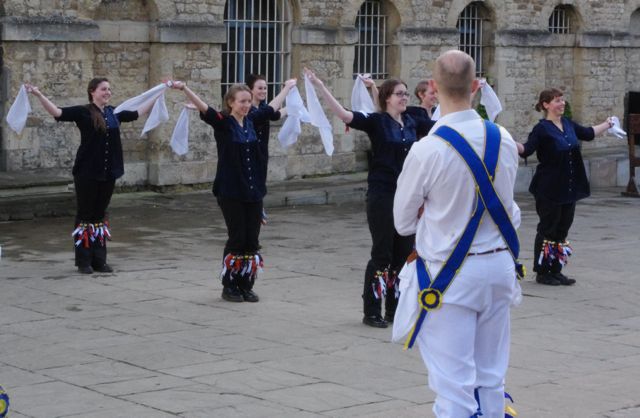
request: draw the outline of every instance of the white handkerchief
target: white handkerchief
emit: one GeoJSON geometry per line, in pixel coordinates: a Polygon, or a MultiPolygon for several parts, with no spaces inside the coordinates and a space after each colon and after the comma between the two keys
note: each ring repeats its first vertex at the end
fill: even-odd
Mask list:
{"type": "Polygon", "coordinates": [[[438,104],[435,109],[431,118],[432,121],[437,121],[440,117],[440,105],[438,104]]]}
{"type": "Polygon", "coordinates": [[[308,110],[309,110],[311,124],[319,128],[321,138],[327,155],[332,155],[334,150],[333,142],[332,129],[331,125],[324,112],[318,98],[314,88],[307,76],[305,74],[305,86],[308,110]]]}
{"type": "Polygon", "coordinates": [[[145,124],[142,132],[140,136],[142,137],[145,133],[153,129],[163,123],[169,120],[169,115],[166,106],[164,92],[159,97],[155,99],[154,105],[145,124]]]}
{"type": "Polygon", "coordinates": [[[283,124],[278,134],[278,139],[284,149],[298,141],[297,139],[301,132],[301,122],[309,123],[312,120],[305,106],[298,89],[294,86],[288,93],[286,99],[287,118],[283,124]]]}
{"type": "Polygon", "coordinates": [[[363,76],[359,74],[355,79],[351,97],[351,103],[352,111],[357,111],[367,115],[376,111],[375,106],[363,80],[363,76]]]}
{"type": "Polygon", "coordinates": [[[493,122],[497,116],[502,110],[502,107],[499,99],[495,92],[489,84],[483,79],[481,82],[481,98],[480,103],[484,106],[488,116],[491,122],[493,122]]]}
{"type": "Polygon", "coordinates": [[[19,88],[19,92],[14,102],[7,113],[6,120],[10,128],[18,134],[21,133],[25,126],[28,115],[32,110],[28,98],[28,94],[24,85],[19,88]]]}
{"type": "Polygon", "coordinates": [[[174,152],[179,155],[185,155],[188,151],[189,122],[189,110],[185,107],[181,112],[174,128],[171,139],[170,145],[174,152]]]}
{"type": "Polygon", "coordinates": [[[116,114],[122,111],[136,111],[150,104],[150,102],[155,102],[140,136],[142,137],[146,132],[156,127],[160,124],[166,122],[169,118],[164,98],[164,92],[167,88],[166,83],[161,83],[139,95],[127,100],[114,109],[114,113],[116,114]]]}
{"type": "Polygon", "coordinates": [[[615,136],[620,139],[624,139],[627,135],[627,133],[621,128],[619,119],[615,116],[612,116],[611,119],[613,123],[612,127],[608,129],[608,133],[615,136]]]}
{"type": "Polygon", "coordinates": [[[126,100],[121,104],[115,108],[114,113],[118,113],[122,111],[136,111],[142,107],[150,101],[153,101],[159,97],[164,92],[167,87],[164,83],[161,83],[139,95],[132,98],[126,100]]]}

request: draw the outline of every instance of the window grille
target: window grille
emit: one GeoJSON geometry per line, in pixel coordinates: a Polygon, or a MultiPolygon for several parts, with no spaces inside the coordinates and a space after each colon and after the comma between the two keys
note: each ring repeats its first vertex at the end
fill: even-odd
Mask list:
{"type": "Polygon", "coordinates": [[[222,49],[222,96],[233,83],[243,83],[249,74],[260,74],[265,76],[268,88],[268,101],[278,93],[283,82],[287,79],[290,69],[290,20],[287,0],[227,0],[224,13],[224,19],[226,31],[226,42],[222,49]]]}
{"type": "Polygon", "coordinates": [[[570,12],[568,8],[564,6],[560,5],[561,6],[556,6],[549,18],[549,30],[551,33],[562,34],[566,34],[570,33],[571,25],[570,12]]]}
{"type": "Polygon", "coordinates": [[[483,20],[481,13],[480,6],[475,3],[471,3],[462,11],[458,18],[457,27],[459,34],[459,50],[463,51],[470,55],[474,60],[476,65],[476,76],[480,77],[484,76],[483,59],[483,20]]]}
{"type": "Polygon", "coordinates": [[[353,68],[354,74],[370,73],[373,79],[384,79],[388,77],[387,71],[386,60],[387,45],[386,32],[387,17],[384,13],[382,5],[380,0],[366,0],[360,7],[356,20],[355,26],[359,33],[359,40],[355,47],[355,56],[353,68]]]}

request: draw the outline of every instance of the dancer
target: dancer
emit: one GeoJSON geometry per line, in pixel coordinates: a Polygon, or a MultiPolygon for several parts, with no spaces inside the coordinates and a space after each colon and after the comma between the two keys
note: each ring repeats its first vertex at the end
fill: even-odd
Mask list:
{"type": "Polygon", "coordinates": [[[437,103],[437,98],[435,93],[429,84],[429,80],[422,80],[417,85],[414,91],[414,94],[420,102],[419,106],[407,106],[407,111],[413,118],[421,118],[432,119],[433,113],[435,111],[437,103]]]}
{"type": "Polygon", "coordinates": [[[323,98],[333,113],[350,127],[367,133],[371,142],[372,157],[368,177],[367,204],[367,219],[372,239],[371,258],[366,267],[363,292],[363,323],[372,327],[385,328],[393,321],[397,302],[397,273],[412,250],[414,240],[413,236],[401,236],[396,232],[393,222],[393,198],[396,187],[396,182],[407,154],[415,141],[427,134],[433,123],[427,120],[415,120],[405,112],[409,96],[406,84],[399,79],[388,79],[379,87],[378,102],[381,111],[366,115],[360,112],[352,112],[344,109],[318,77],[310,69],[305,69],[305,73],[323,98]],[[381,313],[383,299],[385,303],[385,317],[381,313]]]}
{"type": "MultiPolygon", "coordinates": [[[[265,76],[257,74],[252,74],[247,77],[246,83],[252,94],[252,106],[249,115],[253,122],[256,133],[260,151],[263,155],[262,158],[265,162],[263,169],[264,171],[263,175],[266,181],[268,169],[270,130],[270,121],[277,121],[286,116],[286,108],[280,108],[286,96],[286,94],[297,82],[296,78],[285,81],[285,87],[276,98],[276,100],[268,104],[274,108],[274,112],[267,117],[261,117],[265,113],[257,111],[268,106],[266,101],[268,90],[265,76]],[[284,90],[285,94],[281,95],[284,90]]],[[[263,208],[261,221],[264,226],[267,222],[267,217],[266,212],[263,208]]]]}
{"type": "Polygon", "coordinates": [[[429,387],[437,394],[433,410],[437,417],[461,417],[504,418],[504,380],[508,365],[510,338],[510,306],[521,298],[514,261],[519,249],[515,228],[520,224],[520,212],[512,197],[518,164],[516,144],[505,129],[484,120],[471,107],[471,99],[479,87],[473,59],[463,51],[447,51],[436,60],[433,79],[430,83],[439,98],[442,115],[427,137],[413,145],[398,180],[393,213],[397,231],[404,236],[416,235],[416,256],[400,272],[401,296],[394,325],[394,340],[409,333],[408,348],[416,341],[428,370],[429,387]]]}
{"type": "Polygon", "coordinates": [[[574,217],[576,202],[591,195],[578,140],[590,141],[614,125],[610,116],[606,121],[591,127],[584,127],[563,116],[565,108],[565,102],[562,91],[554,88],[542,90],[535,108],[545,116],[534,126],[525,145],[518,144],[519,155],[525,158],[536,152],[539,163],[528,190],[535,196],[536,208],[539,219],[534,245],[533,270],[537,273],[536,281],[541,284],[556,286],[575,284],[575,279],[565,276],[561,270],[572,250],[566,238],[574,217]]]}
{"type": "Polygon", "coordinates": [[[263,199],[266,194],[266,156],[262,153],[253,122],[255,120],[269,120],[280,106],[289,89],[295,85],[295,81],[288,81],[278,96],[267,106],[260,107],[249,116],[252,104],[251,90],[244,84],[236,84],[229,87],[223,99],[223,112],[216,111],[208,105],[182,81],[172,81],[172,88],[181,90],[198,110],[203,121],[213,127],[218,154],[218,163],[213,188],[213,192],[221,209],[227,227],[228,237],[223,253],[222,282],[222,299],[232,302],[259,302],[259,297],[253,290],[258,271],[263,267],[263,259],[259,251],[259,237],[262,215],[263,199]]]}
{"type": "Polygon", "coordinates": [[[112,95],[110,84],[107,78],[94,78],[89,83],[87,89],[89,104],[60,108],[52,102],[34,85],[25,84],[26,90],[36,96],[46,111],[58,121],[75,122],[80,131],[81,139],[72,171],[76,195],[77,207],[73,237],[75,245],[75,262],[80,273],[89,274],[95,272],[111,272],[114,270],[107,263],[107,240],[111,239],[107,209],[114,190],[115,180],[124,174],[123,154],[120,133],[120,123],[137,120],[140,114],[146,114],[150,109],[154,102],[137,111],[124,111],[114,114],[114,108],[108,104],[112,95]]]}

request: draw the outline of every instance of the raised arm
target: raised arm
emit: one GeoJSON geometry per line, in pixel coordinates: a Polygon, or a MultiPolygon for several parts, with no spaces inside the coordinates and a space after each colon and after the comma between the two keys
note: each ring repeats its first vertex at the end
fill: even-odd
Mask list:
{"type": "Polygon", "coordinates": [[[613,122],[609,116],[605,121],[597,125],[593,126],[592,127],[594,131],[595,136],[598,136],[604,133],[605,131],[613,126],[613,122]]]}
{"type": "Polygon", "coordinates": [[[353,119],[353,113],[345,109],[334,97],[329,91],[321,80],[308,68],[304,68],[304,72],[316,89],[319,95],[322,96],[332,112],[337,116],[345,123],[350,123],[353,119]]]}
{"type": "Polygon", "coordinates": [[[198,110],[202,113],[206,112],[209,106],[195,93],[191,90],[189,88],[184,82],[178,81],[172,81],[171,88],[183,91],[185,95],[194,105],[198,110]]]}
{"type": "Polygon", "coordinates": [[[267,105],[271,106],[276,112],[281,108],[284,101],[288,93],[297,83],[297,79],[293,78],[285,81],[284,86],[277,96],[267,105]]]}
{"type": "Polygon", "coordinates": [[[25,87],[28,93],[30,93],[37,97],[40,102],[46,111],[52,116],[57,118],[61,116],[62,110],[58,107],[52,102],[35,86],[29,83],[25,83],[25,87]]]}
{"type": "Polygon", "coordinates": [[[367,74],[365,78],[364,76],[363,81],[366,87],[370,89],[370,94],[372,98],[372,100],[376,108],[376,109],[380,109],[379,102],[379,92],[376,85],[374,80],[372,79],[370,75],[367,74]]]}

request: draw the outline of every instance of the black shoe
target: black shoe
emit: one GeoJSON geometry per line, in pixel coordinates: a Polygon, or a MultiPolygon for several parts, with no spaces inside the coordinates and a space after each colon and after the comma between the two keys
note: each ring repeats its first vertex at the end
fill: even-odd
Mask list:
{"type": "Polygon", "coordinates": [[[393,315],[389,313],[385,313],[384,320],[388,323],[393,323],[394,321],[394,315],[393,315]]]}
{"type": "Polygon", "coordinates": [[[243,296],[237,288],[223,288],[222,295],[221,295],[224,300],[231,302],[243,302],[244,300],[243,296]]]}
{"type": "Polygon", "coordinates": [[[388,327],[388,323],[379,315],[375,315],[371,316],[364,316],[362,322],[365,324],[372,327],[381,328],[386,328],[388,327]]]}
{"type": "Polygon", "coordinates": [[[93,266],[93,270],[97,272],[108,273],[114,272],[113,271],[113,269],[106,263],[101,266],[93,266]]]}
{"type": "Polygon", "coordinates": [[[253,290],[240,289],[240,292],[242,296],[244,301],[249,302],[258,302],[259,298],[257,294],[252,291],[253,290]]]}
{"type": "Polygon", "coordinates": [[[567,286],[572,285],[576,283],[576,280],[568,277],[560,272],[556,273],[554,273],[553,276],[558,282],[559,280],[560,285],[564,285],[567,286]]]}
{"type": "Polygon", "coordinates": [[[557,286],[561,284],[559,280],[551,274],[550,273],[540,274],[540,273],[536,275],[536,282],[542,284],[546,285],[557,286]]]}
{"type": "Polygon", "coordinates": [[[92,274],[93,272],[93,270],[91,266],[78,266],[78,272],[82,273],[83,274],[92,274]]]}

